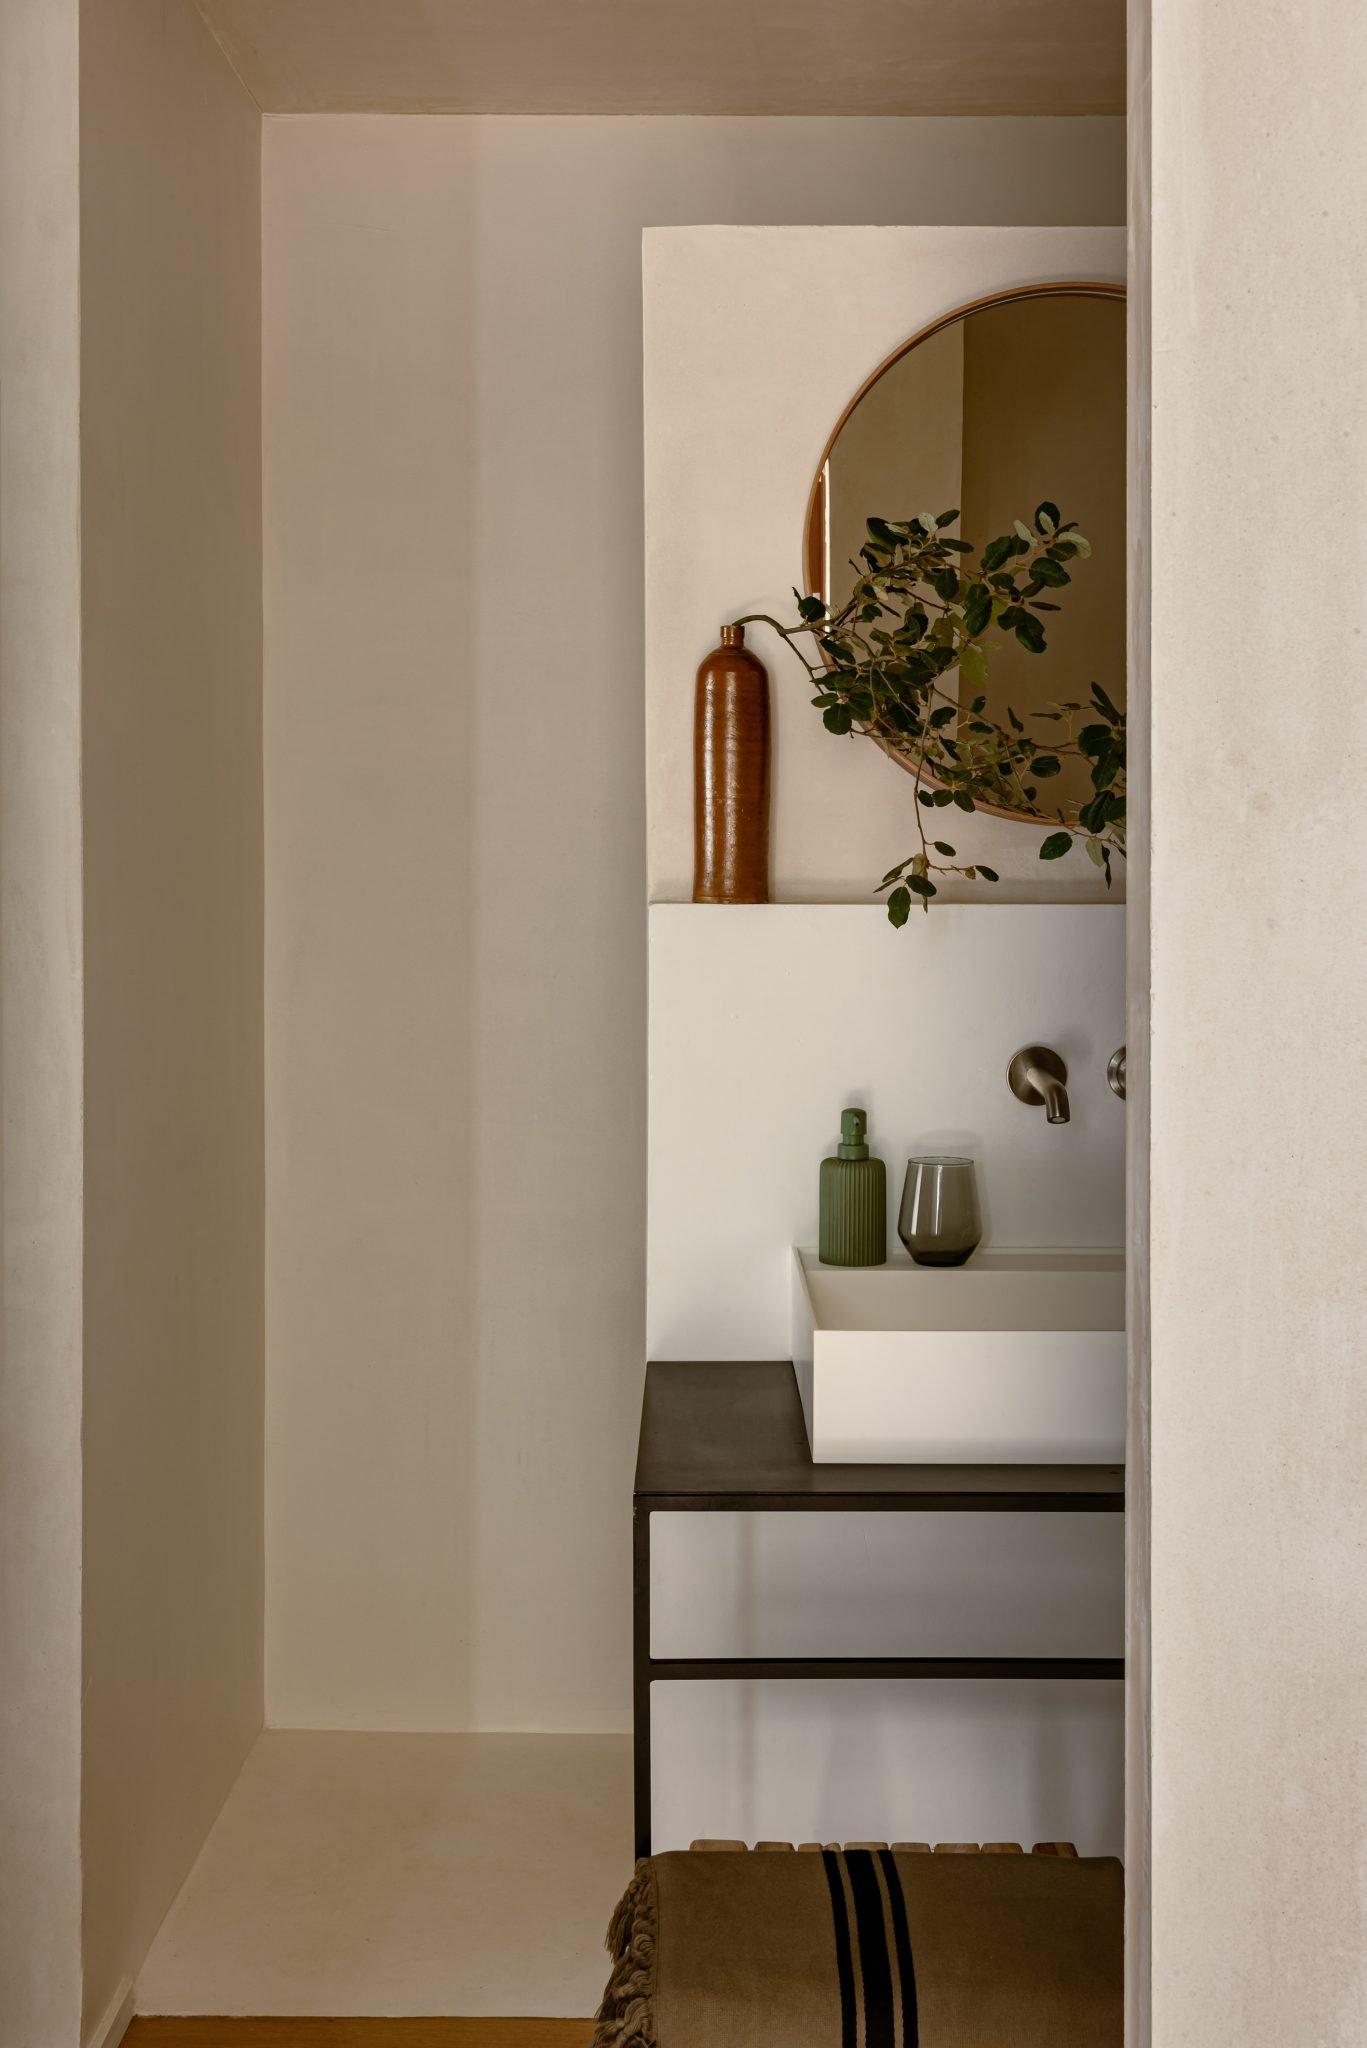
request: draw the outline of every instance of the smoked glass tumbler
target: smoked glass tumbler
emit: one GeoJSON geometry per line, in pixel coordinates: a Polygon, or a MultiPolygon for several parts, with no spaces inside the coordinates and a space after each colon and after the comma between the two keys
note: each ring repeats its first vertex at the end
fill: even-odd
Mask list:
{"type": "Polygon", "coordinates": [[[924,1266],[952,1267],[966,1263],[983,1237],[973,1160],[965,1157],[927,1156],[908,1160],[898,1222],[898,1235],[913,1261],[924,1266]]]}

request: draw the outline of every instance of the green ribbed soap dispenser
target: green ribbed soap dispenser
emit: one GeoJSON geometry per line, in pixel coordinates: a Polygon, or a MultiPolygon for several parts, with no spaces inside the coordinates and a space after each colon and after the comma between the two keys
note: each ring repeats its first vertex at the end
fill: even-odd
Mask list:
{"type": "Polygon", "coordinates": [[[884,1161],[870,1156],[866,1140],[867,1117],[863,1109],[847,1108],[841,1117],[841,1139],[836,1156],[823,1159],[820,1169],[819,1212],[819,1258],[823,1264],[848,1267],[883,1265],[887,1256],[886,1177],[884,1161]]]}

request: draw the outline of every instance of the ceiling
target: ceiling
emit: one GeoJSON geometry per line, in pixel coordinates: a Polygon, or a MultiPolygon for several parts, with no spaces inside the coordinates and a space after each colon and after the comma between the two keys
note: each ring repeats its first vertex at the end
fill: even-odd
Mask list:
{"type": "Polygon", "coordinates": [[[268,112],[775,114],[1083,114],[1124,111],[1125,0],[196,0],[247,89],[268,112]]]}

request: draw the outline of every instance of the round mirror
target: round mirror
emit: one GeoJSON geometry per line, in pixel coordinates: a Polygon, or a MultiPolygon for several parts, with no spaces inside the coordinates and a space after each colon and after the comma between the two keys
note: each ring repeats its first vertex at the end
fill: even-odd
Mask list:
{"type": "MultiPolygon", "coordinates": [[[[1032,718],[1061,702],[1087,703],[1094,683],[1125,710],[1125,463],[1126,323],[1123,287],[1094,282],[1032,286],[965,306],[908,340],[883,363],[851,400],[824,452],[809,500],[804,552],[807,587],[833,611],[848,600],[859,575],[869,519],[901,521],[958,507],[951,531],[971,544],[975,556],[1047,503],[1084,534],[1091,547],[1050,624],[1047,656],[1040,660],[1010,632],[993,633],[985,643],[987,719],[1032,718]]],[[[1087,761],[1069,758],[1050,793],[1060,804],[1084,803],[1091,794],[1087,761]]],[[[979,806],[1009,817],[1022,815],[1004,804],[979,806]]],[[[891,757],[910,770],[914,763],[888,744],[891,757]]]]}

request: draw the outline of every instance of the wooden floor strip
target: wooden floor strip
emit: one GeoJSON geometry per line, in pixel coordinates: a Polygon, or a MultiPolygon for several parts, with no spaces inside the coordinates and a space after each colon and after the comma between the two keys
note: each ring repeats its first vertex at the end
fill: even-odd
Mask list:
{"type": "Polygon", "coordinates": [[[588,2048],[593,2032],[593,2021],[539,2018],[440,2018],[136,2017],[124,2038],[124,2048],[588,2048]]]}

